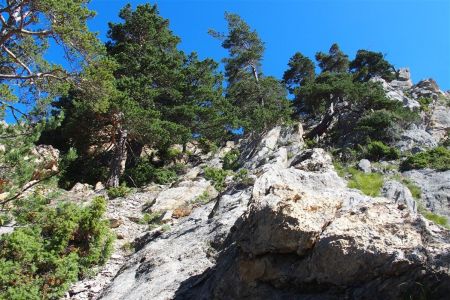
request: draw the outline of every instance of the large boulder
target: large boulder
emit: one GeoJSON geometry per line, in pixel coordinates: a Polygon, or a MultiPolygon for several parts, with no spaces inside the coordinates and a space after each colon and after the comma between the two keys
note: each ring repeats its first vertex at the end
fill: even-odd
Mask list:
{"type": "Polygon", "coordinates": [[[422,193],[421,200],[424,204],[426,208],[435,213],[446,217],[450,222],[450,171],[439,172],[428,169],[421,170],[413,170],[402,173],[405,176],[421,188],[422,193]]]}
{"type": "Polygon", "coordinates": [[[409,209],[413,213],[417,213],[417,205],[409,189],[399,182],[394,180],[387,180],[384,184],[380,193],[385,197],[393,201],[397,204],[400,209],[404,209],[405,208],[409,209]]]}
{"type": "Polygon", "coordinates": [[[425,288],[431,299],[444,299],[450,290],[449,232],[436,226],[385,198],[370,198],[348,189],[333,171],[312,173],[293,169],[277,170],[273,169],[259,178],[255,184],[251,204],[238,232],[237,249],[232,260],[224,254],[224,266],[218,262],[220,269],[196,291],[189,291],[188,296],[198,295],[200,299],[298,299],[396,299],[421,297],[425,288]]]}

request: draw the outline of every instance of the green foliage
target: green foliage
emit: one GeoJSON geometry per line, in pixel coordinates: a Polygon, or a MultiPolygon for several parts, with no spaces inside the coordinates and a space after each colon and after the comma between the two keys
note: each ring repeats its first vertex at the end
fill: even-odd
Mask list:
{"type": "Polygon", "coordinates": [[[286,84],[290,93],[296,93],[296,89],[300,86],[315,79],[315,67],[313,62],[309,58],[304,56],[300,52],[296,52],[294,56],[290,58],[288,65],[289,69],[284,72],[283,79],[284,83],[286,84]]]}
{"type": "Polygon", "coordinates": [[[231,115],[234,117],[231,125],[238,128],[243,128],[245,133],[254,132],[260,132],[284,121],[288,120],[291,113],[290,103],[287,99],[286,91],[282,84],[278,80],[273,77],[264,77],[261,71],[261,63],[264,51],[264,45],[257,33],[248,26],[238,15],[225,13],[225,18],[228,24],[228,31],[227,35],[210,30],[211,35],[222,40],[222,47],[228,50],[229,58],[224,58],[225,66],[225,74],[228,84],[226,91],[226,98],[232,106],[231,115]]]}
{"type": "Polygon", "coordinates": [[[450,170],[450,150],[441,146],[439,147],[422,152],[412,155],[402,162],[401,167],[403,171],[414,169],[420,169],[427,168],[434,169],[440,171],[450,170]]]}
{"type": "Polygon", "coordinates": [[[306,57],[296,54],[290,61],[289,68],[285,73],[289,91],[294,95],[294,106],[297,114],[311,123],[319,123],[307,133],[306,137],[310,139],[327,134],[327,142],[353,147],[359,144],[365,144],[368,137],[385,142],[390,142],[396,138],[401,129],[419,120],[419,115],[410,111],[399,102],[388,100],[381,84],[367,80],[374,76],[383,76],[391,79],[393,75],[393,68],[383,57],[380,53],[363,50],[359,51],[354,61],[349,65],[348,57],[340,50],[338,44],[333,44],[328,54],[320,52],[316,54],[316,59],[322,70],[321,74],[311,79],[311,72],[304,71],[309,69],[311,65],[306,57]],[[306,73],[308,80],[303,80],[306,73]]]}
{"type": "Polygon", "coordinates": [[[204,175],[207,180],[212,180],[213,184],[217,191],[222,191],[225,187],[225,180],[228,175],[229,175],[229,171],[217,168],[210,167],[206,167],[204,170],[204,175]]]}
{"type": "Polygon", "coordinates": [[[233,179],[236,183],[245,185],[247,186],[253,184],[253,182],[249,176],[249,171],[246,169],[243,168],[234,174],[233,179]]]}
{"type": "Polygon", "coordinates": [[[209,140],[204,137],[201,137],[198,141],[198,145],[204,154],[213,153],[217,152],[218,148],[218,146],[213,142],[209,140]]]}
{"type": "Polygon", "coordinates": [[[422,195],[422,191],[420,187],[415,184],[411,181],[407,179],[402,179],[401,181],[410,191],[414,199],[419,200],[420,200],[422,195]]]}
{"type": "Polygon", "coordinates": [[[192,201],[192,204],[198,204],[203,205],[209,203],[212,199],[208,192],[209,191],[204,191],[202,194],[192,201]]]}
{"type": "Polygon", "coordinates": [[[375,161],[378,161],[382,159],[390,160],[394,160],[399,158],[400,157],[400,153],[398,149],[389,146],[379,141],[373,141],[366,145],[364,153],[365,158],[375,161]]]}
{"type": "Polygon", "coordinates": [[[106,209],[106,200],[102,197],[94,198],[91,205],[81,208],[72,203],[60,203],[57,208],[46,205],[51,200],[38,195],[21,200],[15,213],[17,222],[22,226],[18,228],[11,234],[2,235],[0,239],[0,299],[57,299],[64,295],[70,284],[87,274],[90,269],[96,265],[105,263],[111,252],[113,239],[108,224],[102,217],[106,209]]]}
{"type": "Polygon", "coordinates": [[[429,112],[430,110],[429,106],[432,102],[433,104],[433,99],[428,97],[422,97],[416,100],[420,103],[420,109],[425,112],[429,112]]]}
{"type": "Polygon", "coordinates": [[[328,53],[318,52],[315,56],[319,66],[323,72],[340,73],[344,73],[348,71],[349,67],[349,60],[346,54],[342,52],[338,44],[334,43],[330,48],[328,53]]]}
{"type": "Polygon", "coordinates": [[[108,188],[107,193],[109,198],[112,199],[120,197],[126,197],[131,191],[130,187],[129,189],[125,184],[123,184],[118,187],[112,187],[108,188]]]}
{"type": "Polygon", "coordinates": [[[168,184],[174,182],[177,178],[177,172],[183,167],[177,164],[170,168],[159,168],[153,165],[148,159],[143,159],[138,161],[138,162],[134,167],[127,169],[123,177],[126,182],[137,187],[141,187],[152,182],[160,184],[168,184]]]}
{"type": "Polygon", "coordinates": [[[351,176],[348,182],[348,188],[355,188],[360,190],[366,195],[374,197],[379,196],[382,185],[383,187],[384,180],[382,175],[377,173],[365,173],[361,171],[357,170],[353,168],[349,168],[348,171],[351,176]]]}
{"type": "Polygon", "coordinates": [[[424,209],[421,209],[420,213],[427,219],[437,224],[447,228],[448,229],[450,229],[450,226],[447,217],[439,215],[424,209]]]}
{"type": "Polygon", "coordinates": [[[388,81],[392,81],[396,78],[395,71],[394,67],[390,63],[384,59],[384,55],[380,52],[376,52],[365,50],[358,50],[355,58],[350,64],[350,69],[354,76],[355,80],[360,81],[367,81],[376,76],[378,76],[388,81]]]}
{"type": "Polygon", "coordinates": [[[0,62],[0,78],[2,82],[0,90],[0,116],[6,107],[20,115],[19,111],[13,103],[18,102],[26,105],[31,114],[40,116],[45,115],[47,106],[52,99],[67,92],[69,80],[63,80],[74,76],[77,70],[74,66],[81,66],[103,51],[94,33],[88,30],[87,22],[94,16],[94,12],[88,9],[88,0],[65,0],[57,1],[51,0],[27,1],[19,0],[2,2],[2,15],[1,32],[8,33],[3,35],[0,44],[2,48],[2,58],[0,62]],[[50,48],[62,51],[61,57],[65,58],[65,63],[59,64],[55,63],[58,59],[49,62],[47,54],[50,48]]]}
{"type": "Polygon", "coordinates": [[[238,149],[232,149],[224,155],[223,160],[223,169],[226,170],[236,170],[239,166],[239,161],[240,153],[238,149]]]}
{"type": "Polygon", "coordinates": [[[151,212],[153,213],[148,213],[144,214],[140,222],[142,224],[159,224],[164,213],[162,212],[151,212]]]}
{"type": "Polygon", "coordinates": [[[177,175],[175,171],[163,168],[158,168],[160,169],[155,169],[154,174],[154,181],[159,184],[168,184],[173,182],[176,181],[177,177],[177,175]]]}

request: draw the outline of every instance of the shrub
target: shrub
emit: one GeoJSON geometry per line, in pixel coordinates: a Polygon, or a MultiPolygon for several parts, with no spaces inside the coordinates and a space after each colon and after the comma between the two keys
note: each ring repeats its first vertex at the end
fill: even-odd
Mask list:
{"type": "Polygon", "coordinates": [[[249,178],[249,174],[248,170],[243,168],[244,169],[240,169],[237,173],[234,174],[233,179],[236,183],[246,185],[250,185],[253,183],[250,177],[249,178]]]}
{"type": "Polygon", "coordinates": [[[203,193],[192,201],[192,204],[199,204],[201,205],[209,203],[212,199],[208,192],[209,191],[204,191],[203,193]]]}
{"type": "Polygon", "coordinates": [[[131,189],[129,188],[124,184],[123,184],[118,187],[112,187],[108,188],[107,193],[109,197],[110,198],[112,199],[120,197],[124,197],[128,195],[130,193],[131,189]]]}
{"type": "Polygon", "coordinates": [[[416,100],[420,103],[420,109],[425,112],[428,112],[430,110],[429,106],[433,101],[433,99],[428,97],[422,97],[416,100]]]}
{"type": "Polygon", "coordinates": [[[199,147],[202,151],[202,153],[207,154],[211,152],[211,153],[215,153],[218,149],[217,145],[213,142],[203,137],[201,137],[198,141],[198,145],[199,147]]]}
{"type": "Polygon", "coordinates": [[[137,165],[132,168],[125,170],[124,178],[128,183],[133,185],[137,187],[141,187],[151,182],[155,182],[159,184],[167,184],[172,182],[176,180],[177,176],[177,172],[181,172],[182,169],[180,164],[176,164],[169,169],[163,168],[156,168],[150,161],[146,160],[141,160],[137,165]]]}
{"type": "Polygon", "coordinates": [[[223,160],[223,169],[228,170],[236,170],[239,166],[238,161],[240,154],[239,150],[237,149],[232,149],[224,155],[223,160]]]}
{"type": "Polygon", "coordinates": [[[148,213],[144,214],[140,222],[142,224],[155,224],[159,223],[163,215],[163,213],[161,212],[151,212],[153,213],[148,213]]]}
{"type": "Polygon", "coordinates": [[[168,184],[173,182],[176,181],[177,177],[177,173],[175,171],[163,168],[158,168],[160,169],[155,169],[153,176],[154,176],[154,182],[158,183],[159,184],[168,184]]]}
{"type": "Polygon", "coordinates": [[[414,169],[418,169],[429,168],[441,171],[450,170],[450,150],[441,146],[436,148],[423,152],[418,153],[409,157],[402,163],[401,168],[404,171],[414,169]]]}
{"type": "Polygon", "coordinates": [[[87,274],[96,265],[105,263],[112,250],[113,237],[110,231],[108,223],[102,217],[106,209],[106,200],[102,197],[94,198],[92,204],[86,207],[82,208],[72,203],[61,203],[56,207],[52,207],[46,204],[51,200],[38,196],[34,196],[17,202],[19,209],[15,212],[16,220],[21,227],[16,228],[11,234],[2,235],[0,239],[0,299],[57,299],[64,295],[70,284],[87,274]]]}
{"type": "Polygon", "coordinates": [[[206,167],[204,170],[205,179],[213,181],[213,184],[217,191],[222,191],[225,187],[225,180],[229,173],[227,170],[225,170],[217,168],[210,167],[206,167]]]}
{"type": "Polygon", "coordinates": [[[357,170],[353,168],[349,168],[348,171],[351,175],[351,179],[348,182],[348,188],[355,188],[360,190],[366,195],[374,197],[379,196],[381,188],[384,182],[382,175],[378,173],[370,173],[368,174],[357,170]]]}
{"type": "Polygon", "coordinates": [[[399,158],[400,157],[400,153],[398,149],[389,146],[380,141],[373,141],[368,144],[365,148],[364,154],[365,158],[376,161],[383,159],[394,160],[399,158]]]}

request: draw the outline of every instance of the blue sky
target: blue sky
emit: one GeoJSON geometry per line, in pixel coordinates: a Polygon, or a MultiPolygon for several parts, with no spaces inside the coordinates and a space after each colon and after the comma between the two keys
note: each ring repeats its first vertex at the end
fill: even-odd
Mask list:
{"type": "Polygon", "coordinates": [[[297,51],[313,58],[316,51],[327,51],[332,43],[337,42],[346,53],[353,57],[358,49],[367,49],[383,52],[388,60],[396,67],[410,67],[414,83],[426,78],[434,78],[443,90],[450,90],[450,0],[268,0],[164,0],[152,1],[130,0],[92,0],[90,7],[98,12],[96,18],[90,22],[90,28],[100,33],[101,39],[106,39],[107,25],[109,21],[118,22],[118,11],[128,2],[134,6],[146,2],[157,3],[162,16],[169,19],[171,28],[182,40],[181,47],[185,52],[196,51],[202,57],[212,57],[218,61],[227,54],[220,46],[220,42],[207,35],[208,28],[225,31],[226,25],[223,16],[225,11],[238,13],[257,31],[267,46],[263,64],[263,73],[281,78],[290,57],[297,51]]]}

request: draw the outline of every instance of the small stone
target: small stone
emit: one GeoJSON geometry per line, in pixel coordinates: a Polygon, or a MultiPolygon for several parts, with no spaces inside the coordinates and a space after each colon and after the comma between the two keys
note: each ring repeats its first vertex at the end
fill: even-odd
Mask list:
{"type": "Polygon", "coordinates": [[[371,173],[371,162],[369,160],[365,159],[361,159],[357,165],[359,169],[365,173],[371,173]]]}
{"type": "Polygon", "coordinates": [[[119,219],[112,218],[110,219],[109,220],[110,224],[110,228],[117,228],[121,225],[123,224],[123,220],[119,219]]]}

